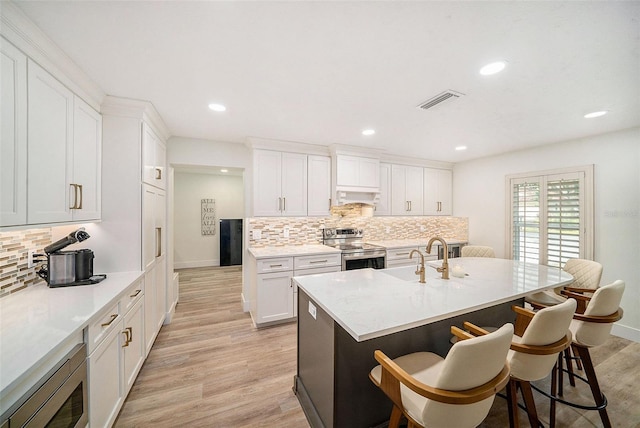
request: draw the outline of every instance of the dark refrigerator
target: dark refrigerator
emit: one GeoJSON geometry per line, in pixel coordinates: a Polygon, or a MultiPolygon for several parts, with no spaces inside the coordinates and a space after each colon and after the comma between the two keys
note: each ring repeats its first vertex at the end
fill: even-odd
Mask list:
{"type": "Polygon", "coordinates": [[[220,219],[220,266],[242,265],[242,241],[243,237],[242,232],[242,219],[220,219]]]}

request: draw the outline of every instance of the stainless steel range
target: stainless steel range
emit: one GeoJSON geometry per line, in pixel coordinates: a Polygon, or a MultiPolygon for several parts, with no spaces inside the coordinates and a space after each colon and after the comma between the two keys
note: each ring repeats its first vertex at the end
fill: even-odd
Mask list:
{"type": "Polygon", "coordinates": [[[342,271],[367,268],[382,269],[386,268],[386,251],[384,247],[368,244],[363,242],[363,230],[354,228],[325,228],[323,231],[323,244],[342,250],[342,271]]]}

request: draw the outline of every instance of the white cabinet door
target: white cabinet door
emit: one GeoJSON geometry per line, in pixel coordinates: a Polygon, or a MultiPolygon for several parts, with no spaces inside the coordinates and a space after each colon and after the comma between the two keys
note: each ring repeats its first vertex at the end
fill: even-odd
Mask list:
{"type": "Polygon", "coordinates": [[[265,150],[254,150],[254,187],[253,191],[254,211],[254,216],[307,216],[307,155],[280,152],[265,150]]]}
{"type": "Polygon", "coordinates": [[[166,148],[160,139],[147,123],[143,123],[142,134],[142,174],[143,182],[162,189],[166,189],[166,179],[165,175],[166,169],[166,148]]]}
{"type": "Polygon", "coordinates": [[[287,319],[293,317],[293,286],[291,281],[292,271],[284,272],[257,275],[257,281],[256,286],[257,290],[256,315],[255,323],[258,324],[287,319]]]}
{"type": "Polygon", "coordinates": [[[280,152],[260,150],[254,150],[254,184],[253,189],[254,211],[254,216],[281,216],[282,201],[281,197],[282,163],[282,157],[280,152]]]}
{"type": "Polygon", "coordinates": [[[452,171],[439,169],[425,168],[424,171],[424,211],[425,215],[452,215],[452,171]]]}
{"type": "Polygon", "coordinates": [[[378,204],[375,207],[375,215],[380,216],[391,215],[391,164],[385,163],[380,163],[380,196],[378,204]]]}
{"type": "Polygon", "coordinates": [[[95,350],[88,356],[89,398],[89,426],[93,428],[106,427],[111,427],[116,417],[125,397],[122,372],[122,360],[121,345],[125,342],[120,338],[124,336],[120,328],[115,328],[95,350]]]}
{"type": "Polygon", "coordinates": [[[125,316],[124,319],[123,328],[125,343],[123,343],[123,365],[125,396],[129,392],[144,361],[146,354],[144,335],[144,320],[143,299],[139,299],[125,316]]]}
{"type": "Polygon", "coordinates": [[[72,186],[73,192],[71,205],[78,207],[72,211],[73,221],[99,220],[101,216],[101,148],[102,122],[100,114],[75,95],[74,99],[73,134],[73,167],[72,186]]]}
{"type": "Polygon", "coordinates": [[[52,76],[29,59],[28,64],[28,205],[27,221],[31,224],[72,221],[72,216],[69,184],[72,183],[73,141],[73,94],[52,76]]]}
{"type": "Polygon", "coordinates": [[[354,156],[342,155],[336,155],[336,185],[350,187],[364,187],[379,188],[379,167],[380,163],[377,159],[354,156]]]}
{"type": "Polygon", "coordinates": [[[308,205],[307,210],[308,216],[328,216],[330,212],[331,200],[331,158],[327,156],[320,156],[308,155],[308,188],[307,197],[308,205]]]}
{"type": "Polygon", "coordinates": [[[27,219],[27,59],[25,55],[4,39],[0,37],[0,124],[0,199],[0,226],[26,225],[27,219]]]}
{"type": "Polygon", "coordinates": [[[391,181],[392,185],[392,215],[423,215],[423,168],[403,165],[392,165],[391,181]]]}
{"type": "Polygon", "coordinates": [[[282,153],[282,190],[281,192],[283,200],[282,211],[283,216],[307,216],[307,155],[288,153],[282,153]]]}
{"type": "Polygon", "coordinates": [[[156,272],[153,267],[145,272],[144,279],[145,284],[144,303],[144,331],[145,351],[145,355],[148,355],[158,333],[156,312],[157,312],[157,290],[155,278],[156,272]]]}
{"type": "Polygon", "coordinates": [[[166,256],[164,255],[159,257],[154,269],[155,275],[154,273],[156,293],[156,328],[158,333],[164,322],[166,315],[166,299],[167,293],[166,288],[167,284],[166,277],[166,256]]]}

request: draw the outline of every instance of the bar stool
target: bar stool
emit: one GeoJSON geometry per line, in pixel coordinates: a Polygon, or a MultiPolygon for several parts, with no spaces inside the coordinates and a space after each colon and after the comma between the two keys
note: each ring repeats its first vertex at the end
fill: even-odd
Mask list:
{"type": "Polygon", "coordinates": [[[589,349],[603,344],[608,338],[614,322],[621,320],[624,311],[619,307],[626,283],[618,279],[613,283],[588,292],[594,295],[590,297],[579,293],[562,290],[565,296],[581,300],[587,306],[583,314],[576,313],[570,326],[573,337],[572,347],[575,353],[582,363],[586,378],[580,377],[573,372],[571,361],[565,354],[568,369],[563,369],[562,358],[558,358],[558,366],[557,370],[558,382],[552,378],[551,394],[552,398],[550,418],[551,426],[555,425],[555,401],[571,406],[589,410],[598,410],[604,427],[612,427],[606,410],[607,402],[606,396],[601,392],[590,354],[589,349]],[[562,372],[568,372],[571,386],[575,386],[575,377],[589,384],[596,406],[584,406],[558,398],[563,395],[562,386],[562,372]],[[556,396],[556,388],[560,389],[556,396]]]}
{"type": "Polygon", "coordinates": [[[487,246],[467,245],[462,247],[461,252],[461,257],[486,257],[495,258],[495,253],[492,247],[487,246]]]}
{"type": "Polygon", "coordinates": [[[408,422],[408,427],[448,426],[460,428],[477,426],[485,419],[493,403],[496,392],[503,388],[509,382],[509,366],[506,359],[513,333],[513,324],[506,324],[498,330],[480,337],[475,337],[456,327],[451,327],[451,332],[461,338],[450,350],[444,359],[435,354],[427,352],[418,352],[402,356],[392,360],[379,350],[375,350],[374,357],[380,364],[372,369],[369,376],[373,383],[377,386],[389,397],[393,404],[388,428],[397,428],[404,415],[408,422]]]}

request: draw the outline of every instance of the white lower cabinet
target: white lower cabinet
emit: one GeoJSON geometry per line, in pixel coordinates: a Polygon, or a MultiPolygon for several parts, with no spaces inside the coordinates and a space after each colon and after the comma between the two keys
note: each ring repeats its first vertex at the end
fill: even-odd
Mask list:
{"type": "Polygon", "coordinates": [[[251,285],[252,291],[251,315],[256,326],[293,319],[297,314],[297,290],[291,278],[297,276],[320,273],[332,272],[341,270],[341,257],[340,253],[327,254],[323,253],[304,256],[286,257],[250,258],[251,285]]]}
{"type": "Polygon", "coordinates": [[[144,361],[145,355],[144,330],[144,282],[140,280],[130,286],[117,303],[104,312],[102,316],[88,327],[86,340],[88,349],[89,413],[89,426],[93,428],[112,426],[137,375],[144,361]]]}

